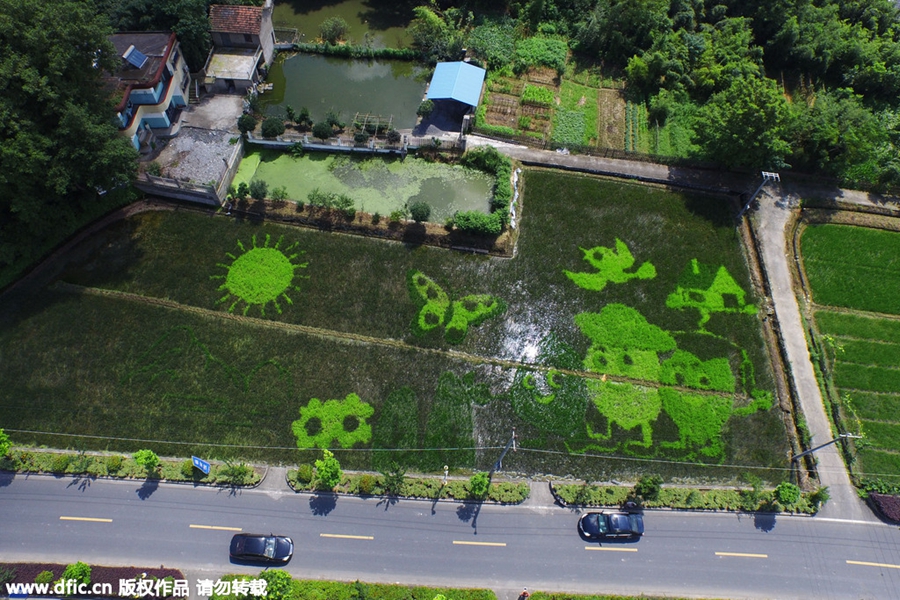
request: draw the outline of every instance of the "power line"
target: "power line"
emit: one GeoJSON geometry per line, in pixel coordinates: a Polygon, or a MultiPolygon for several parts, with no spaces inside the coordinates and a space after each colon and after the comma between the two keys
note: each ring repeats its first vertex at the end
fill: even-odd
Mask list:
{"type": "MultiPolygon", "coordinates": [[[[562,451],[537,449],[518,446],[517,452],[537,454],[558,455],[570,458],[577,458],[667,464],[694,467],[737,469],[775,471],[791,471],[789,467],[762,466],[756,465],[713,464],[655,458],[630,457],[618,455],[578,453],[570,453],[562,451]]],[[[271,450],[291,450],[306,451],[317,450],[317,448],[300,449],[296,447],[209,443],[105,436],[12,429],[4,428],[7,432],[104,440],[207,447],[271,450]]],[[[334,453],[364,452],[373,453],[394,453],[468,451],[486,451],[501,450],[504,446],[477,446],[473,447],[427,448],[363,448],[355,449],[335,448],[329,449],[334,453]]]]}

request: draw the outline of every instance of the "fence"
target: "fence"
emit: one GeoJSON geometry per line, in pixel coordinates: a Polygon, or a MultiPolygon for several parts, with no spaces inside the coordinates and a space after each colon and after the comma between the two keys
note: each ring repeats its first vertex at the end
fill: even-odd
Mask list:
{"type": "Polygon", "coordinates": [[[220,203],[224,202],[227,196],[228,190],[232,182],[241,161],[243,154],[243,138],[239,138],[238,142],[235,145],[230,157],[226,162],[227,166],[224,174],[220,180],[216,190],[217,197],[220,203]]]}
{"type": "Polygon", "coordinates": [[[168,178],[145,174],[142,178],[137,180],[134,185],[139,189],[149,194],[195,202],[207,205],[220,206],[216,188],[209,185],[200,185],[168,178]]]}

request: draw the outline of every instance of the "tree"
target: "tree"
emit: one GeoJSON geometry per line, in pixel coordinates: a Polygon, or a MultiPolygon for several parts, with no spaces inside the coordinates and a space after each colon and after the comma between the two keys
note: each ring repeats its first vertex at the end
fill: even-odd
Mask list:
{"type": "Polygon", "coordinates": [[[455,30],[446,23],[439,14],[425,6],[419,6],[414,9],[415,17],[407,28],[407,30],[412,38],[412,46],[419,51],[426,62],[434,63],[447,58],[457,58],[462,48],[461,37],[456,34],[455,30]]]}
{"type": "Polygon", "coordinates": [[[292,597],[292,578],[290,574],[281,569],[269,569],[260,573],[259,577],[267,582],[265,600],[287,600],[292,597]]]}
{"type": "Polygon", "coordinates": [[[329,491],[339,484],[343,475],[339,462],[329,450],[325,449],[323,452],[323,458],[315,461],[316,475],[316,489],[324,491],[329,491]]]}
{"type": "Polygon", "coordinates": [[[108,38],[112,31],[103,15],[97,15],[91,4],[75,0],[54,0],[36,3],[26,0],[0,0],[0,116],[0,232],[0,267],[26,262],[40,252],[47,241],[67,235],[87,213],[96,212],[98,206],[109,205],[113,196],[122,197],[123,191],[104,197],[100,194],[126,187],[136,173],[136,152],[128,139],[118,134],[112,102],[103,86],[103,73],[115,71],[121,60],[108,38]]]}
{"type": "Polygon", "coordinates": [[[256,120],[252,115],[246,114],[242,114],[238,119],[238,128],[241,134],[245,135],[255,129],[257,124],[256,120]]]}
{"type": "Polygon", "coordinates": [[[426,118],[433,112],[434,108],[434,103],[431,99],[427,99],[422,101],[417,109],[416,114],[421,117],[426,118]]]}
{"type": "Polygon", "coordinates": [[[775,496],[779,503],[780,503],[786,507],[791,507],[798,503],[801,497],[801,489],[796,485],[789,482],[782,482],[775,488],[775,496]]]}
{"type": "Polygon", "coordinates": [[[158,455],[151,450],[147,449],[141,449],[133,454],[133,458],[138,465],[144,467],[148,473],[154,471],[159,466],[160,462],[158,455]]]}
{"type": "Polygon", "coordinates": [[[414,221],[417,223],[427,222],[430,217],[431,213],[431,208],[429,204],[423,201],[415,201],[409,207],[409,212],[414,221]]]}
{"type": "Polygon", "coordinates": [[[296,113],[292,106],[286,104],[285,109],[286,119],[289,124],[293,124],[296,120],[296,113]]]}
{"type": "Polygon", "coordinates": [[[265,199],[268,193],[268,185],[266,181],[259,179],[253,179],[249,185],[249,193],[252,198],[259,201],[265,199]]]}
{"type": "Polygon", "coordinates": [[[67,565],[61,577],[62,581],[74,580],[79,584],[90,585],[92,568],[87,564],[79,561],[75,563],[67,565]]]}
{"type": "Polygon", "coordinates": [[[344,38],[349,32],[350,27],[346,20],[340,17],[331,17],[322,22],[319,28],[320,36],[325,42],[333,45],[344,38]]]}
{"type": "Polygon", "coordinates": [[[734,79],[728,89],[713,95],[709,102],[698,111],[695,127],[697,139],[707,157],[728,167],[743,166],[758,168],[782,168],[790,147],[785,138],[787,119],[787,103],[773,80],[753,77],[734,79]]]}
{"type": "Polygon", "coordinates": [[[406,471],[395,461],[391,461],[387,468],[381,471],[382,479],[382,485],[384,492],[390,496],[398,496],[402,493],[405,482],[405,477],[406,471]]]}
{"type": "Polygon", "coordinates": [[[486,498],[490,487],[490,474],[486,472],[477,472],[470,477],[469,484],[469,494],[472,499],[482,499],[486,498]]]}
{"type": "Polygon", "coordinates": [[[662,479],[658,476],[642,476],[635,485],[633,492],[635,497],[643,501],[652,501],[658,499],[661,489],[662,479]]]}
{"type": "Polygon", "coordinates": [[[284,133],[285,129],[285,125],[281,118],[275,117],[268,117],[263,123],[261,129],[261,133],[264,138],[274,138],[284,133]]]}
{"type": "Polygon", "coordinates": [[[393,145],[398,144],[401,140],[401,134],[395,129],[390,129],[386,135],[386,139],[387,143],[393,145]]]}
{"type": "Polygon", "coordinates": [[[2,428],[0,428],[0,459],[6,456],[11,448],[12,444],[8,436],[2,428]]]}
{"type": "Polygon", "coordinates": [[[321,122],[315,124],[312,128],[312,132],[314,137],[318,138],[323,141],[324,141],[331,137],[333,133],[333,129],[332,126],[325,122],[321,122]]]}

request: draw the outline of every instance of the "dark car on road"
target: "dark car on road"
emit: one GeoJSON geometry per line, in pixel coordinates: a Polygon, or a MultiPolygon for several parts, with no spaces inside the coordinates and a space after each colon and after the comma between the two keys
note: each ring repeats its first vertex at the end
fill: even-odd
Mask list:
{"type": "Polygon", "coordinates": [[[613,538],[635,538],[644,534],[643,516],[632,512],[606,511],[590,512],[581,516],[578,522],[578,532],[587,539],[599,540],[613,538]]]}
{"type": "Polygon", "coordinates": [[[230,546],[230,556],[232,560],[247,562],[260,562],[282,564],[287,562],[291,559],[294,547],[291,538],[282,536],[240,533],[233,536],[230,546]]]}

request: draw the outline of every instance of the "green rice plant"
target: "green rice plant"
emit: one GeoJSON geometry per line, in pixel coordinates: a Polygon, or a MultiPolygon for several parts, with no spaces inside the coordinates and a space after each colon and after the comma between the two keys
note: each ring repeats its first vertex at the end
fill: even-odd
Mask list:
{"type": "Polygon", "coordinates": [[[635,278],[644,279],[653,279],[656,275],[655,267],[649,262],[645,262],[634,272],[625,272],[633,267],[635,260],[628,247],[624,242],[616,237],[615,244],[615,249],[599,246],[589,249],[580,248],[584,256],[584,260],[598,271],[594,273],[577,273],[566,270],[562,271],[578,286],[591,291],[602,291],[608,282],[620,284],[635,278]]]}
{"type": "Polygon", "coordinates": [[[867,441],[871,443],[875,450],[894,450],[900,446],[900,421],[884,422],[868,421],[864,419],[863,426],[867,441]]]}
{"type": "Polygon", "coordinates": [[[869,340],[876,340],[889,343],[900,344],[900,321],[859,315],[849,313],[825,310],[818,310],[813,314],[819,329],[822,333],[826,333],[836,336],[869,340]]]}
{"type": "Polygon", "coordinates": [[[626,447],[633,445],[649,448],[652,444],[652,428],[650,423],[658,418],[662,405],[658,389],[641,387],[629,384],[589,380],[586,385],[592,396],[591,400],[601,414],[608,419],[606,431],[595,431],[588,425],[588,437],[605,443],[612,439],[612,425],[616,424],[625,430],[640,429],[640,440],[626,442],[626,447]]]}
{"type": "Polygon", "coordinates": [[[352,448],[358,444],[368,444],[372,436],[372,427],[365,421],[374,414],[374,407],[360,399],[356,393],[350,393],[342,400],[331,399],[324,402],[313,397],[306,406],[300,408],[300,419],[293,422],[291,428],[297,440],[298,449],[315,448],[329,448],[335,442],[343,448],[352,448]]]}
{"type": "Polygon", "coordinates": [[[838,362],[835,366],[833,377],[838,388],[878,392],[896,393],[900,388],[900,369],[871,366],[842,362],[838,362]]]}
{"type": "Polygon", "coordinates": [[[894,367],[900,365],[900,344],[878,341],[847,339],[841,339],[839,343],[842,350],[838,354],[837,359],[844,362],[875,366],[894,367]]]}
{"type": "Polygon", "coordinates": [[[468,328],[477,326],[486,320],[504,313],[507,307],[503,301],[486,294],[468,295],[453,302],[449,320],[447,321],[445,336],[449,343],[458,344],[464,340],[468,332],[468,328]]]}
{"type": "Polygon", "coordinates": [[[238,239],[237,244],[240,254],[225,253],[232,260],[231,264],[217,264],[228,271],[226,275],[212,275],[211,279],[225,280],[217,289],[227,293],[218,300],[220,304],[230,302],[227,312],[232,312],[242,302],[244,303],[243,314],[247,314],[252,306],[259,306],[264,317],[266,304],[273,303],[278,314],[282,314],[281,300],[292,306],[293,301],[288,294],[289,291],[301,291],[294,283],[296,270],[306,268],[309,264],[296,261],[304,252],[296,251],[297,243],[293,243],[282,250],[283,237],[279,237],[274,246],[270,246],[271,236],[266,234],[265,242],[259,246],[256,235],[252,235],[252,246],[248,248],[238,239]]]}
{"type": "Polygon", "coordinates": [[[557,144],[575,146],[582,145],[586,131],[585,122],[585,116],[583,111],[579,111],[559,109],[555,111],[551,136],[552,141],[557,144]]]}
{"type": "Polygon", "coordinates": [[[392,452],[375,452],[373,456],[373,466],[379,470],[388,470],[395,464],[415,464],[415,451],[419,446],[419,403],[413,390],[408,385],[391,392],[381,405],[373,431],[372,448],[391,448],[392,452]]]}
{"type": "Polygon", "coordinates": [[[437,471],[445,464],[470,464],[474,456],[474,440],[473,407],[490,403],[491,395],[487,386],[482,383],[476,383],[474,373],[468,373],[462,378],[448,372],[440,375],[431,407],[428,412],[423,445],[427,450],[420,452],[418,457],[420,469],[437,471]],[[460,451],[443,450],[452,448],[460,449],[460,451]]]}
{"type": "Polygon", "coordinates": [[[469,326],[478,326],[485,320],[503,313],[506,309],[505,303],[501,300],[485,294],[468,295],[451,303],[449,295],[436,283],[419,271],[411,270],[407,272],[407,286],[411,297],[420,308],[413,323],[413,331],[418,335],[422,335],[445,324],[445,339],[452,344],[459,344],[467,336],[469,326]]]}
{"type": "Polygon", "coordinates": [[[444,324],[447,312],[451,305],[450,298],[446,292],[434,281],[419,271],[410,269],[407,273],[407,285],[410,297],[420,308],[412,324],[413,332],[421,336],[444,324]]]}
{"type": "Polygon", "coordinates": [[[900,232],[843,225],[824,224],[807,226],[801,237],[801,250],[804,266],[815,303],[891,314],[900,314],[900,296],[896,293],[900,286],[900,232]]]}
{"type": "Polygon", "coordinates": [[[900,405],[900,393],[890,393],[884,394],[870,392],[854,391],[851,396],[854,410],[859,418],[874,421],[893,421],[898,418],[897,406],[900,405]]]}
{"type": "Polygon", "coordinates": [[[529,84],[525,84],[520,100],[521,104],[527,105],[544,106],[549,107],[554,105],[555,99],[553,91],[545,87],[529,84]]]}

